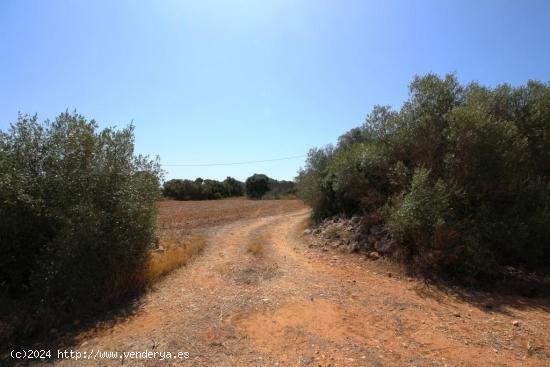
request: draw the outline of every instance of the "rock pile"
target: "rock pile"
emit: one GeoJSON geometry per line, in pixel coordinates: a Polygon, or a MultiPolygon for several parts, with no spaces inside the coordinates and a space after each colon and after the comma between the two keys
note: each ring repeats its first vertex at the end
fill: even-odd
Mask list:
{"type": "Polygon", "coordinates": [[[324,248],[331,248],[350,253],[355,252],[366,253],[370,258],[375,259],[379,258],[381,254],[389,254],[395,249],[396,243],[391,237],[388,232],[379,221],[373,221],[372,218],[355,216],[351,218],[334,217],[324,220],[319,226],[312,230],[308,229],[304,230],[304,235],[312,235],[313,239],[312,246],[318,246],[324,248]]]}

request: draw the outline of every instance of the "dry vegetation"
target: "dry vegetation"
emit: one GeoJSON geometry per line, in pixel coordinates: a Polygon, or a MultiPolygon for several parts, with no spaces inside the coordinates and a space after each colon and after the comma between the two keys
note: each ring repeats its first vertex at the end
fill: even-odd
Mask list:
{"type": "MultiPolygon", "coordinates": [[[[146,283],[151,284],[160,279],[165,275],[181,266],[186,265],[192,258],[201,253],[206,243],[204,232],[212,227],[230,223],[237,220],[248,219],[280,214],[286,211],[303,207],[301,203],[295,200],[269,200],[255,201],[240,198],[212,201],[160,201],[160,210],[157,222],[159,233],[159,247],[151,253],[148,267],[145,275],[146,283]]],[[[265,238],[256,237],[247,244],[246,252],[256,256],[262,256],[265,250],[263,244],[265,238]]]]}
{"type": "MultiPolygon", "coordinates": [[[[255,218],[283,213],[288,210],[301,208],[302,204],[295,200],[269,200],[255,201],[239,198],[214,201],[160,201],[160,210],[157,222],[157,226],[160,232],[159,247],[151,254],[146,276],[147,283],[151,284],[177,268],[186,264],[203,250],[206,242],[203,232],[216,226],[230,223],[237,220],[255,218]]],[[[264,247],[261,242],[265,240],[259,237],[247,244],[246,252],[260,257],[264,252],[264,247]]]]}
{"type": "Polygon", "coordinates": [[[202,252],[206,242],[204,236],[197,236],[177,237],[172,236],[160,237],[160,247],[151,253],[149,263],[146,272],[146,279],[149,284],[154,283],[170,272],[180,267],[185,265],[194,257],[202,252]]]}
{"type": "Polygon", "coordinates": [[[264,252],[264,248],[261,242],[259,241],[251,241],[247,246],[247,252],[252,254],[256,256],[261,256],[264,252]]]}

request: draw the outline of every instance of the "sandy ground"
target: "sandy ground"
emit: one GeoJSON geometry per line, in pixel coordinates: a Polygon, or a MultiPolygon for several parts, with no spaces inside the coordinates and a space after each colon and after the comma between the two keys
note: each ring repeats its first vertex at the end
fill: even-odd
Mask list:
{"type": "Polygon", "coordinates": [[[302,234],[310,211],[297,202],[221,202],[192,204],[164,203],[163,221],[180,230],[187,228],[208,228],[208,244],[203,254],[188,266],[177,270],[162,281],[142,299],[135,314],[109,327],[102,327],[83,333],[76,340],[76,344],[66,348],[89,354],[92,359],[82,360],[59,359],[54,363],[63,366],[112,366],[116,365],[147,366],[185,365],[192,366],[550,366],[550,304],[543,300],[494,299],[477,294],[475,302],[462,299],[452,293],[435,290],[418,281],[388,273],[380,264],[355,254],[325,252],[308,246],[308,237],[302,234]],[[121,352],[146,352],[189,352],[188,359],[135,359],[120,356],[121,352]],[[117,351],[119,355],[112,359],[92,358],[98,352],[117,351]],[[252,243],[261,245],[261,250],[251,254],[249,250],[252,243]],[[219,219],[208,219],[211,214],[219,219]]]}

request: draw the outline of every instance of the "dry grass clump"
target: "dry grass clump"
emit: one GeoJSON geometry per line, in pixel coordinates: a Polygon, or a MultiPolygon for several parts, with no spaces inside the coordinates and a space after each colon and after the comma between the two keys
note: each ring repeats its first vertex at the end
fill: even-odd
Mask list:
{"type": "Polygon", "coordinates": [[[246,249],[247,253],[249,253],[255,256],[260,256],[264,254],[264,247],[260,241],[256,240],[255,240],[248,243],[246,249]]]}
{"type": "Polygon", "coordinates": [[[266,247],[268,243],[268,239],[264,236],[259,234],[256,234],[251,237],[246,245],[246,252],[255,256],[259,257],[265,255],[266,251],[266,247]]]}
{"type": "Polygon", "coordinates": [[[192,258],[201,253],[205,246],[206,241],[204,237],[200,236],[177,237],[173,236],[161,237],[159,250],[155,251],[151,254],[148,266],[145,274],[146,282],[150,284],[158,280],[172,271],[187,264],[192,258]]]}

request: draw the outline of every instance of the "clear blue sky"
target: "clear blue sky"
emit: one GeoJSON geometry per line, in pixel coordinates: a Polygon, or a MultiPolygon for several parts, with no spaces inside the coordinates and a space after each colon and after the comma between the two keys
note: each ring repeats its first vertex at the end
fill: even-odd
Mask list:
{"type": "MultiPolygon", "coordinates": [[[[132,120],[136,126],[137,152],[160,156],[162,163],[216,163],[267,159],[306,154],[309,148],[334,142],[341,133],[360,124],[374,104],[388,104],[398,107],[407,96],[407,85],[415,74],[456,72],[463,83],[473,80],[492,86],[504,82],[520,85],[531,79],[550,81],[550,1],[303,1],[295,0],[273,1],[179,1],[44,1],[0,0],[0,130],[15,121],[19,111],[51,119],[68,108],[97,120],[101,126],[125,126],[132,120]]],[[[243,179],[256,171],[281,179],[292,179],[304,159],[284,161],[237,166],[195,167],[165,167],[168,178],[223,178],[228,175],[243,179]]]]}

